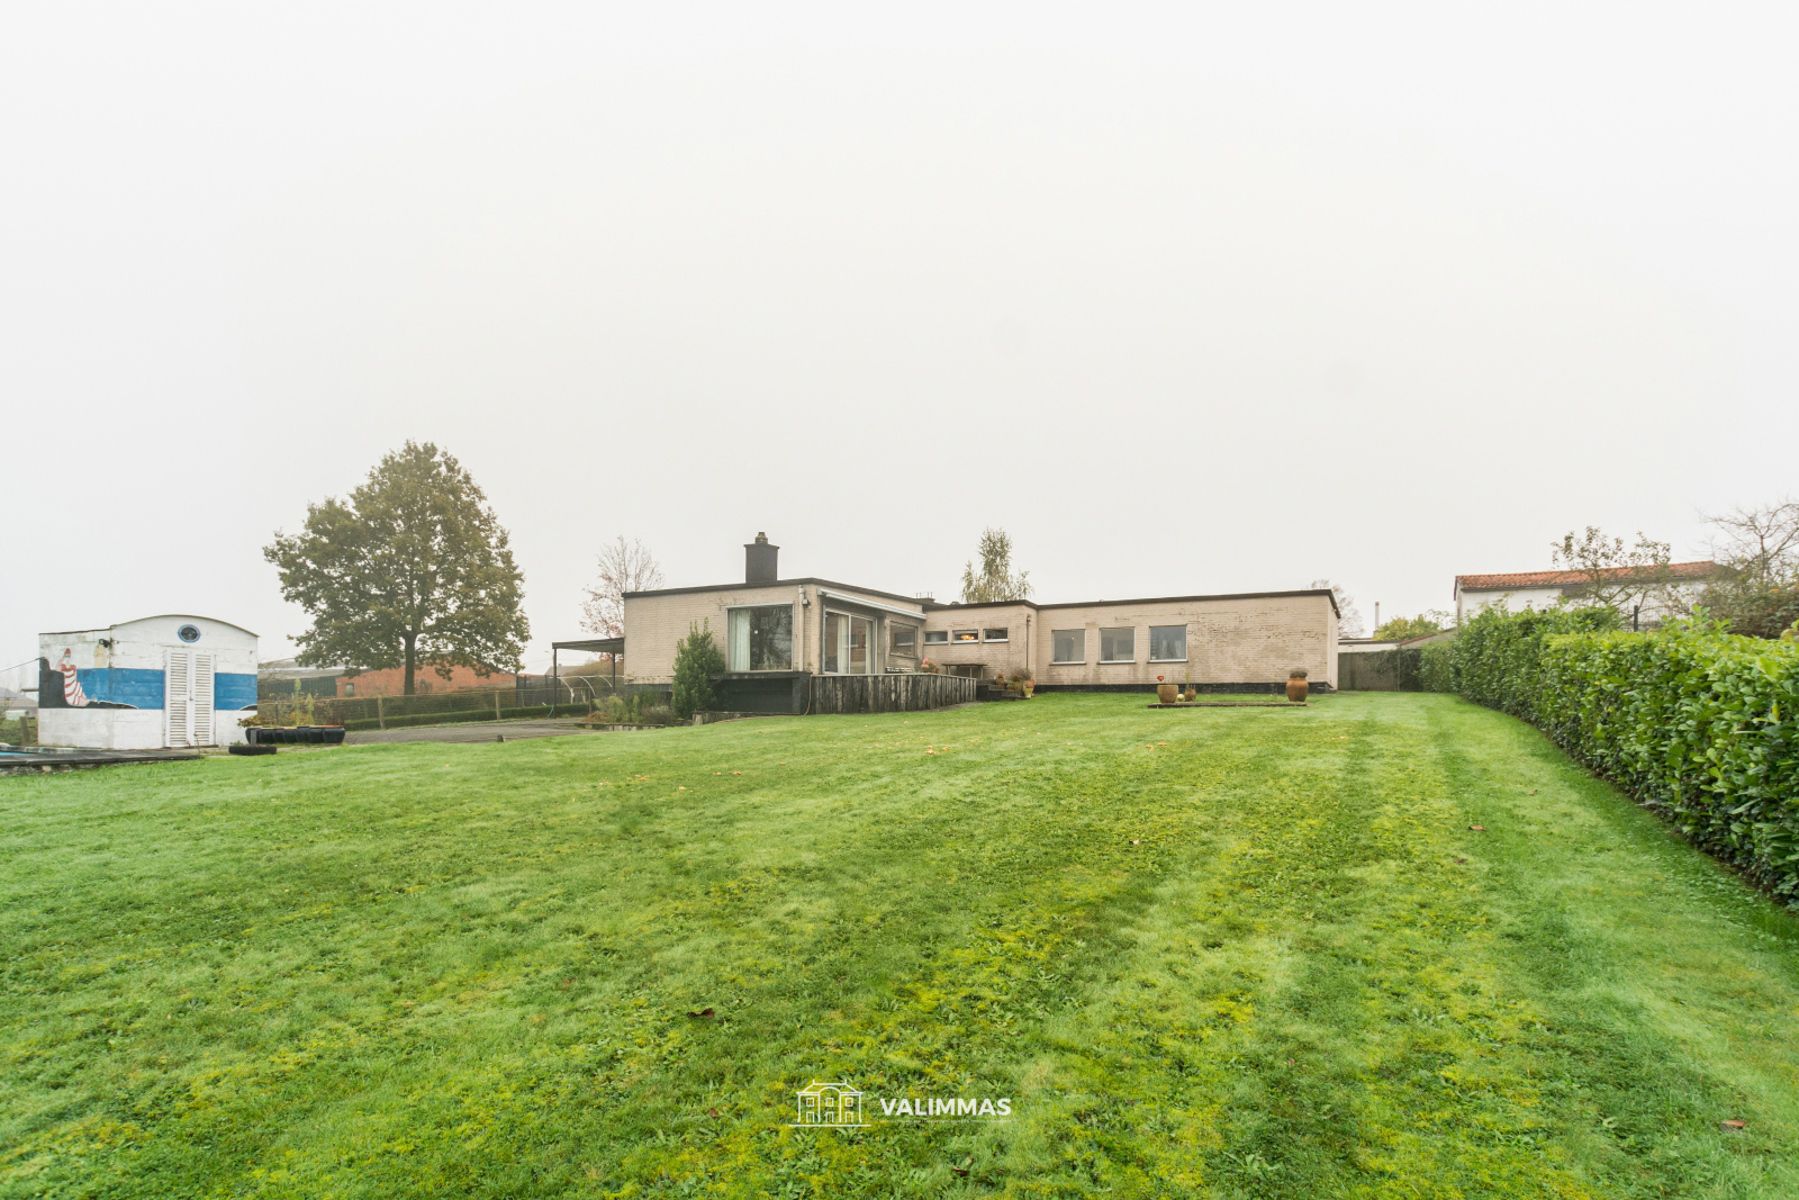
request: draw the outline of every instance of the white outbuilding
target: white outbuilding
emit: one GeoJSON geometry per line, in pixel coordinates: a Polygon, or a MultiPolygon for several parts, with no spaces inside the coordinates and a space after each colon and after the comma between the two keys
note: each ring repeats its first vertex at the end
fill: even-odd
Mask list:
{"type": "Polygon", "coordinates": [[[257,634],[230,623],[196,615],[166,614],[125,622],[106,628],[40,634],[38,709],[38,739],[42,745],[112,749],[182,748],[229,744],[245,740],[241,723],[253,715],[257,697],[257,634]]]}

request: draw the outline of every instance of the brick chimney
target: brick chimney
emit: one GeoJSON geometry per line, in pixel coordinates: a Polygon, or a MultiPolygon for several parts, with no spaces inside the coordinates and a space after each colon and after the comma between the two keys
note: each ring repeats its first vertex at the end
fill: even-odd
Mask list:
{"type": "Polygon", "coordinates": [[[754,541],[745,545],[745,582],[750,585],[771,584],[778,580],[777,560],[779,547],[769,542],[764,532],[758,532],[754,541]]]}

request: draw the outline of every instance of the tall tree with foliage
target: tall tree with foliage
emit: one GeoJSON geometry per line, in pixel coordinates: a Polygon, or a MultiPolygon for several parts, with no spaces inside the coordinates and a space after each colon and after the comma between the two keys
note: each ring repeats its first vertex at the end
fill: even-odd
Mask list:
{"type": "Polygon", "coordinates": [[[1028,599],[1031,593],[1028,572],[1012,570],[1012,541],[1009,534],[998,528],[985,528],[981,536],[978,547],[979,568],[972,560],[965,565],[961,589],[961,598],[963,603],[988,603],[1028,599]]]}
{"type": "Polygon", "coordinates": [[[1415,617],[1397,617],[1389,619],[1374,629],[1372,637],[1379,641],[1401,641],[1428,636],[1444,631],[1450,615],[1440,610],[1429,610],[1415,617]]]}
{"type": "Polygon", "coordinates": [[[278,533],[263,555],[278,568],[283,596],[308,612],[313,626],[296,638],[301,664],[320,666],[342,664],[362,669],[404,667],[404,693],[413,694],[418,666],[431,666],[447,679],[452,667],[517,669],[530,628],[521,607],[522,581],[505,532],[476,482],[455,458],[433,444],[409,442],[385,456],[347,499],[332,497],[309,507],[302,531],[293,535],[278,533]]]}
{"type": "Polygon", "coordinates": [[[703,625],[690,625],[690,632],[678,645],[675,658],[672,700],[672,707],[676,715],[683,719],[691,719],[695,713],[716,707],[715,678],[726,670],[726,661],[706,621],[703,625]]]}

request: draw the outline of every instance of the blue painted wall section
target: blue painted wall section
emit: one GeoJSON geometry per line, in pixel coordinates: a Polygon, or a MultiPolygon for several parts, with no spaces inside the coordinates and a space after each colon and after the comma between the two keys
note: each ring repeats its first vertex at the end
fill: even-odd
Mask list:
{"type": "Polygon", "coordinates": [[[165,697],[164,672],[159,668],[78,668],[77,677],[88,700],[128,705],[135,708],[160,710],[164,707],[165,697]]]}
{"type": "MultiPolygon", "coordinates": [[[[159,710],[165,707],[165,679],[163,670],[141,668],[92,668],[78,670],[77,675],[88,700],[127,705],[133,708],[159,710]]],[[[255,705],[257,697],[256,675],[243,673],[220,673],[215,675],[214,708],[218,711],[244,710],[255,705]]]]}
{"type": "Polygon", "coordinates": [[[215,677],[215,693],[214,706],[217,711],[241,710],[253,707],[257,701],[257,678],[254,674],[218,673],[215,677]]]}

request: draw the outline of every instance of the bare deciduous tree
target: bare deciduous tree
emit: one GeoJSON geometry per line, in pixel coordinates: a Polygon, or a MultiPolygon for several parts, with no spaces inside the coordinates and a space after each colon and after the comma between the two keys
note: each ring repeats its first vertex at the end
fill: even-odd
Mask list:
{"type": "Polygon", "coordinates": [[[1799,576],[1799,501],[1784,499],[1761,507],[1738,506],[1726,514],[1710,516],[1707,520],[1717,532],[1712,543],[1713,557],[1739,576],[1762,585],[1789,581],[1799,576]]]}
{"type": "Polygon", "coordinates": [[[602,549],[597,557],[595,584],[587,589],[582,605],[584,628],[602,636],[615,637],[623,634],[623,595],[628,592],[654,589],[663,583],[663,575],[654,555],[641,540],[620,535],[602,549]]]}
{"type": "Polygon", "coordinates": [[[1684,606],[1670,568],[1671,544],[1655,540],[1638,531],[1635,542],[1628,545],[1622,537],[1610,536],[1595,526],[1587,526],[1583,535],[1570,532],[1551,547],[1555,569],[1578,573],[1582,578],[1579,584],[1563,593],[1571,604],[1613,607],[1629,621],[1640,609],[1655,607],[1671,610],[1684,606]]]}
{"type": "Polygon", "coordinates": [[[1339,636],[1352,637],[1363,636],[1364,622],[1354,599],[1340,586],[1327,579],[1314,579],[1309,586],[1313,589],[1329,589],[1333,594],[1339,614],[1339,636]]]}
{"type": "Polygon", "coordinates": [[[1726,514],[1707,518],[1714,528],[1713,556],[1726,570],[1708,584],[1702,602],[1710,613],[1726,622],[1734,633],[1773,638],[1799,630],[1799,502],[1785,499],[1758,507],[1738,507],[1726,514]]]}

